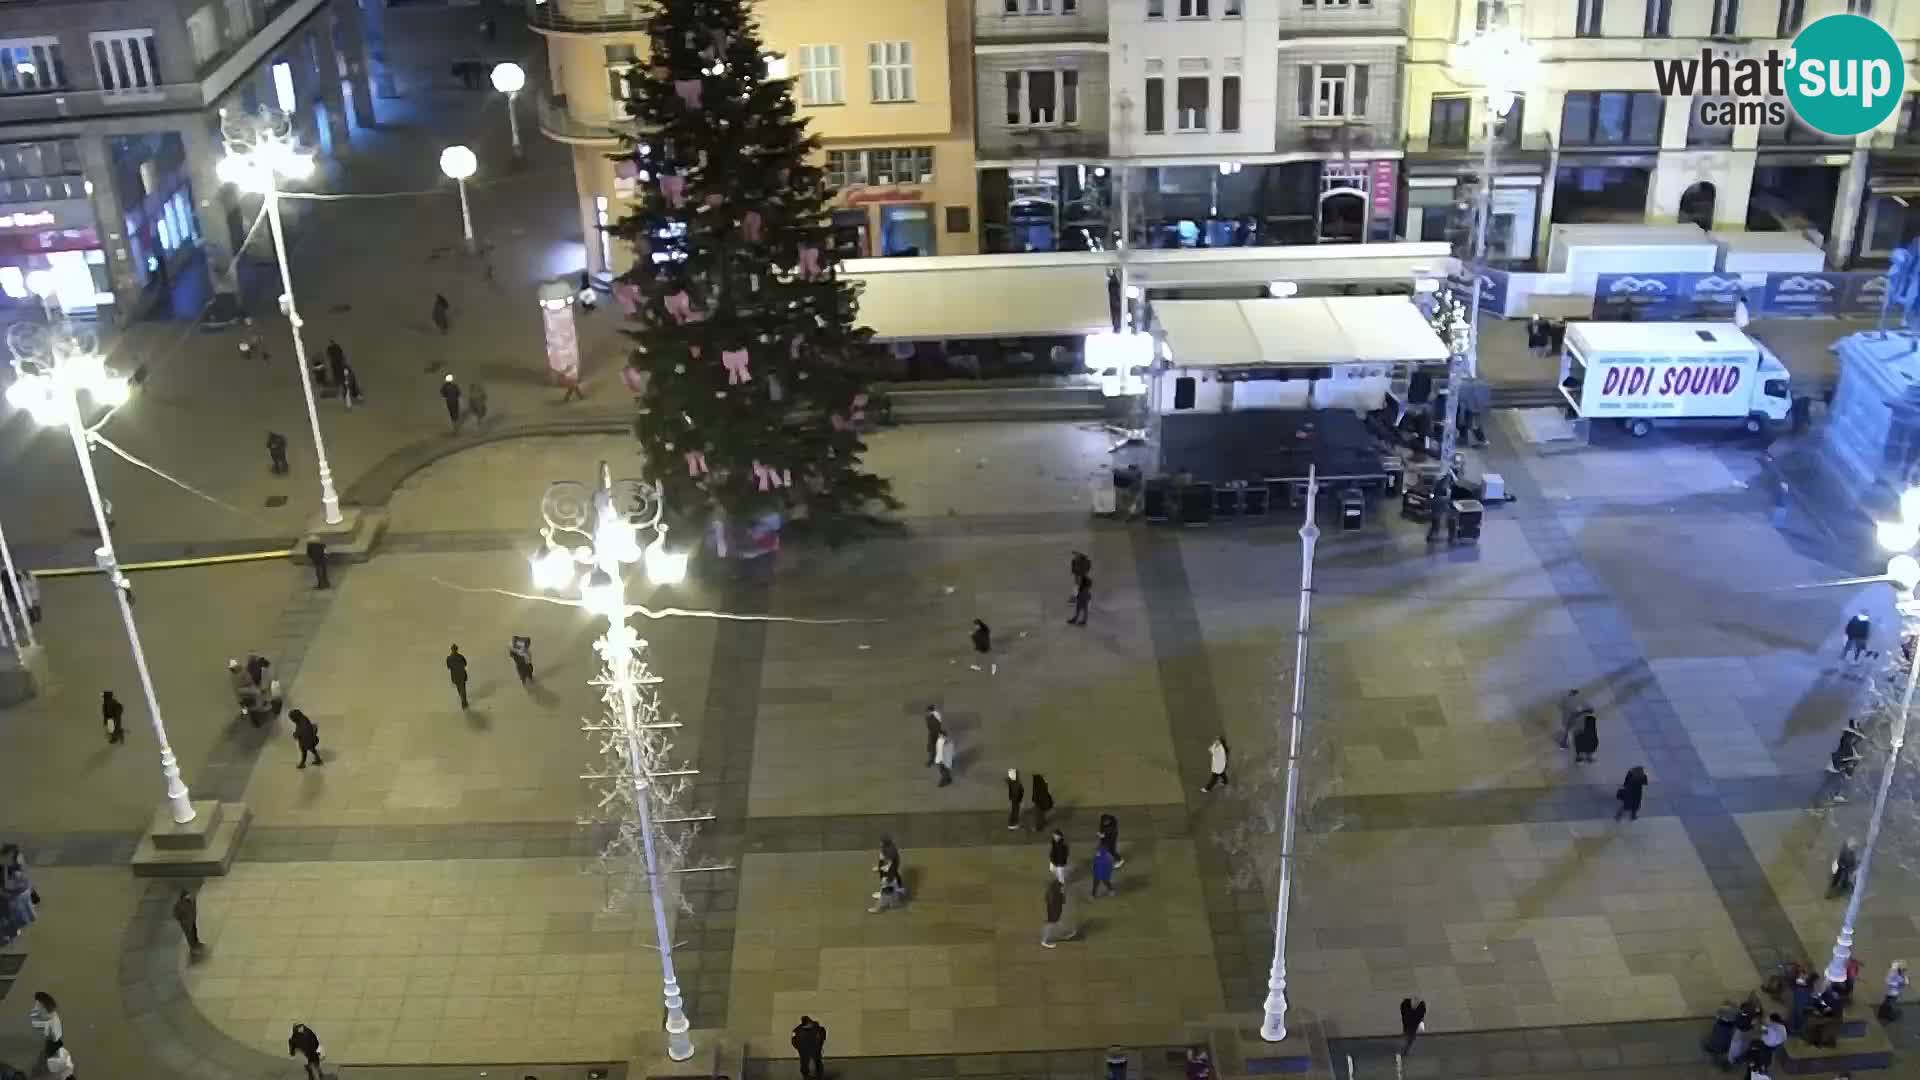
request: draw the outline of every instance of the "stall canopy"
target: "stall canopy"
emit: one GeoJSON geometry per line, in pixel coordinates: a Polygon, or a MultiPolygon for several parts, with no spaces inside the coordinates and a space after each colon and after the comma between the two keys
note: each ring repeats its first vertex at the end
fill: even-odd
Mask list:
{"type": "Polygon", "coordinates": [[[1159,301],[1154,306],[1155,316],[1175,368],[1260,368],[1368,363],[1437,363],[1446,361],[1449,352],[1419,309],[1405,297],[1295,298],[1255,300],[1159,301]]]}
{"type": "Polygon", "coordinates": [[[848,263],[848,278],[863,285],[857,321],[873,329],[876,341],[910,341],[1069,336],[1112,330],[1105,268],[1084,259],[1066,263],[1015,255],[1003,265],[983,265],[994,257],[855,260],[848,263]]]}

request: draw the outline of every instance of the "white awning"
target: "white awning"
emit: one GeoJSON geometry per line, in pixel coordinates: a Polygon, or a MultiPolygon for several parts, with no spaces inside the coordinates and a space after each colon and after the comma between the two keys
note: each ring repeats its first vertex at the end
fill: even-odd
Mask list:
{"type": "Polygon", "coordinates": [[[1163,301],[1154,304],[1156,323],[1172,355],[1172,365],[1179,368],[1248,368],[1348,364],[1433,363],[1447,360],[1447,348],[1409,298],[1386,296],[1249,300],[1163,301]]]}
{"type": "Polygon", "coordinates": [[[862,285],[857,322],[872,328],[877,341],[1073,336],[1112,330],[1105,270],[1096,264],[977,266],[952,267],[944,264],[895,269],[908,264],[935,264],[934,258],[891,260],[887,269],[853,269],[847,276],[862,285]]]}

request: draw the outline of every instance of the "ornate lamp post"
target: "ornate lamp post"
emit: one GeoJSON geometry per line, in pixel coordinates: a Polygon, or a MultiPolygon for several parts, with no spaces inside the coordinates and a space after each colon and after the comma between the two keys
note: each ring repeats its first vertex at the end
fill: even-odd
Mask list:
{"type": "Polygon", "coordinates": [[[299,180],[312,173],[312,157],[299,151],[293,140],[290,121],[283,115],[266,112],[254,117],[230,116],[223,111],[223,136],[228,152],[216,168],[220,178],[244,190],[263,195],[284,292],[280,300],[290,323],[301,384],[306,405],[317,462],[324,519],[328,525],[340,525],[344,520],[324,445],[304,342],[303,322],[296,305],[280,211],[279,180],[299,180]]]}
{"type": "Polygon", "coordinates": [[[513,155],[517,160],[523,154],[515,104],[517,93],[525,86],[525,72],[519,65],[512,62],[501,62],[491,70],[490,79],[495,90],[506,95],[513,155]]]}
{"type": "Polygon", "coordinates": [[[1310,467],[1305,505],[1306,519],[1299,532],[1302,542],[1302,574],[1298,616],[1282,834],[1274,951],[1270,967],[1269,993],[1264,1003],[1263,1040],[1278,1042],[1287,1038],[1285,1016],[1287,1008],[1285,951],[1294,860],[1299,781],[1299,764],[1303,731],[1314,556],[1319,533],[1315,516],[1317,485],[1316,469],[1310,467]]]}
{"type": "Polygon", "coordinates": [[[477,158],[471,150],[462,144],[445,148],[440,155],[439,163],[444,174],[450,178],[455,179],[458,189],[462,217],[464,242],[469,253],[476,251],[477,247],[465,185],[465,181],[477,172],[477,158]]]}
{"type": "Polygon", "coordinates": [[[128,380],[108,372],[92,331],[67,322],[54,324],[17,324],[7,335],[16,377],[6,394],[7,401],[46,426],[64,426],[70,436],[101,539],[95,558],[113,589],[159,748],[166,793],[173,821],[181,825],[195,820],[195,811],[166,734],[162,714],[133,615],[129,584],[118,564],[104,507],[90,457],[90,434],[82,418],[80,396],[87,395],[97,405],[112,407],[127,400],[128,380]]]}
{"type": "Polygon", "coordinates": [[[603,729],[621,767],[614,779],[624,783],[611,794],[632,808],[642,868],[648,887],[661,959],[668,1053],[674,1061],[688,1060],[694,1052],[674,964],[654,828],[655,800],[666,802],[655,780],[668,773],[656,767],[657,750],[649,745],[649,729],[674,725],[657,723],[652,686],[655,682],[641,658],[646,644],[629,624],[625,595],[625,568],[639,562],[654,584],[675,584],[685,579],[689,554],[669,551],[658,489],[637,481],[613,481],[603,461],[594,490],[570,481],[551,485],[542,503],[544,552],[529,559],[534,582],[540,589],[563,594],[577,589],[580,607],[608,621],[607,633],[594,646],[603,663],[603,678],[618,706],[611,726],[603,729]],[[585,542],[571,548],[562,542],[566,536],[585,542]],[[652,532],[651,542],[641,547],[641,534],[652,532]]]}

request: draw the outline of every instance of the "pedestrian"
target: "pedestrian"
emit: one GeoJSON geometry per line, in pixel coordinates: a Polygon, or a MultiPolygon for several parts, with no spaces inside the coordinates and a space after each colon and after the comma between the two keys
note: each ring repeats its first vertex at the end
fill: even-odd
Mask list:
{"type": "Polygon", "coordinates": [[[1007,829],[1011,831],[1020,829],[1020,815],[1022,803],[1025,796],[1025,789],[1018,777],[1017,769],[1009,768],[1006,774],[1007,793],[1009,801],[1009,811],[1007,829]]]}
{"type": "Polygon", "coordinates": [[[468,661],[460,652],[457,644],[453,644],[445,661],[445,665],[449,673],[450,680],[457,691],[462,709],[470,707],[467,689],[468,680],[468,661]]]}
{"type": "Polygon", "coordinates": [[[894,877],[903,880],[903,861],[900,851],[890,834],[882,834],[879,844],[879,858],[876,864],[876,870],[894,877]]]}
{"type": "Polygon", "coordinates": [[[1877,1009],[1877,1016],[1883,1021],[1890,1022],[1898,1019],[1900,1015],[1899,1000],[1908,982],[1905,960],[1895,960],[1890,967],[1886,979],[1883,999],[1877,1009]]]}
{"type": "Polygon", "coordinates": [[[450,304],[444,295],[436,293],[432,307],[432,322],[443,336],[450,332],[450,304]]]}
{"type": "Polygon", "coordinates": [[[1491,410],[1491,390],[1484,381],[1479,379],[1469,379],[1460,388],[1460,406],[1456,423],[1456,430],[1463,446],[1468,443],[1482,447],[1489,443],[1484,430],[1484,420],[1491,410]]]}
{"type": "Polygon", "coordinates": [[[1858,661],[1864,657],[1871,637],[1871,616],[1863,610],[1853,615],[1845,625],[1844,632],[1845,639],[1841,656],[1843,660],[1858,661]]]}
{"type": "Polygon", "coordinates": [[[1073,613],[1067,621],[1069,625],[1086,626],[1092,588],[1090,575],[1082,575],[1077,579],[1075,591],[1071,599],[1073,604],[1073,613]]]}
{"type": "Polygon", "coordinates": [[[561,405],[573,400],[584,400],[584,394],[577,366],[558,373],[558,377],[563,389],[563,395],[561,405]]]}
{"type": "Polygon", "coordinates": [[[1032,803],[1035,811],[1034,832],[1040,832],[1045,828],[1050,814],[1055,804],[1049,785],[1042,774],[1034,773],[1032,779],[1032,803]]]}
{"type": "Polygon", "coordinates": [[[1115,889],[1112,880],[1115,864],[1111,851],[1104,846],[1097,846],[1091,860],[1092,883],[1090,896],[1096,898],[1100,896],[1103,886],[1110,895],[1115,889]]]}
{"type": "Polygon", "coordinates": [[[1054,949],[1058,941],[1069,940],[1076,936],[1076,931],[1068,925],[1066,915],[1067,899],[1062,880],[1057,876],[1050,880],[1046,888],[1044,904],[1046,920],[1043,925],[1040,944],[1045,948],[1054,949]]]}
{"type": "MultiPolygon", "coordinates": [[[[969,638],[977,655],[989,664],[989,673],[997,673],[997,664],[991,660],[991,629],[981,620],[977,618],[973,622],[969,638]]],[[[980,662],[971,665],[972,670],[981,670],[980,662]]]]}
{"type": "Polygon", "coordinates": [[[345,366],[343,370],[340,391],[342,400],[349,410],[355,405],[364,401],[364,395],[355,370],[352,366],[345,366]]]}
{"type": "Polygon", "coordinates": [[[323,353],[321,354],[306,354],[306,361],[308,378],[313,386],[325,390],[334,384],[329,375],[329,361],[323,353]]]}
{"type": "Polygon", "coordinates": [[[1573,739],[1574,759],[1576,763],[1585,762],[1592,763],[1599,744],[1597,732],[1597,719],[1594,713],[1590,710],[1583,713],[1579,719],[1579,728],[1573,739]]]}
{"type": "Polygon", "coordinates": [[[1745,1056],[1752,1039],[1757,1017],[1757,1007],[1750,998],[1739,1010],[1735,1018],[1729,1044],[1726,1052],[1725,1061],[1730,1066],[1740,1063],[1745,1056]]]}
{"type": "Polygon", "coordinates": [[[64,1049],[64,1029],[56,999],[44,990],[32,994],[33,1003],[28,1014],[30,1024],[43,1039],[41,1058],[46,1059],[53,1058],[64,1049]]]}
{"type": "Polygon", "coordinates": [[[489,401],[486,389],[483,384],[476,381],[469,383],[465,390],[468,413],[473,417],[477,429],[484,428],[489,406],[489,401]]]}
{"type": "Polygon", "coordinates": [[[799,1023],[793,1030],[791,1042],[798,1055],[801,1076],[807,1080],[824,1080],[823,1052],[827,1037],[827,1029],[809,1016],[803,1014],[799,1023]]]}
{"type": "Polygon", "coordinates": [[[34,888],[20,848],[17,844],[8,843],[0,847],[0,946],[10,943],[23,930],[37,919],[38,895],[34,888]]]}
{"type": "Polygon", "coordinates": [[[1536,358],[1544,356],[1549,342],[1549,334],[1546,322],[1543,316],[1536,314],[1529,319],[1527,331],[1527,345],[1529,350],[1536,358]]]}
{"type": "Polygon", "coordinates": [[[1763,1070],[1770,1066],[1775,1053],[1788,1039],[1788,1030],[1780,1015],[1776,1013],[1769,1013],[1767,1021],[1762,1028],[1760,1043],[1750,1048],[1750,1057],[1754,1065],[1763,1070]]]}
{"type": "Polygon", "coordinates": [[[1083,552],[1077,550],[1072,552],[1070,563],[1070,577],[1077,582],[1080,578],[1089,576],[1091,571],[1091,558],[1083,552]]]}
{"type": "Polygon", "coordinates": [[[1419,1034],[1424,1031],[1424,1019],[1427,1012],[1427,1005],[1422,999],[1416,1003],[1412,998],[1404,998],[1400,1004],[1401,1028],[1403,1036],[1403,1044],[1400,1052],[1401,1056],[1407,1055],[1419,1034]]]}
{"type": "Polygon", "coordinates": [[[949,786],[952,782],[952,769],[955,751],[955,741],[951,735],[944,732],[937,739],[935,762],[939,771],[938,787],[949,786]]]}
{"type": "Polygon", "coordinates": [[[1834,803],[1847,802],[1843,789],[1851,778],[1861,759],[1859,752],[1837,749],[1830,756],[1826,765],[1822,781],[1812,800],[1812,807],[1818,808],[1834,803]]]}
{"type": "Polygon", "coordinates": [[[1048,858],[1050,871],[1055,880],[1063,884],[1067,880],[1069,865],[1069,845],[1062,831],[1056,828],[1051,835],[1048,858]]]}
{"type": "Polygon", "coordinates": [[[292,1026],[289,1041],[289,1056],[293,1056],[297,1053],[304,1055],[306,1076],[307,1080],[324,1080],[321,1065],[324,1055],[323,1048],[317,1035],[306,1025],[296,1022],[292,1026]]]}
{"type": "Polygon", "coordinates": [[[597,307],[597,292],[590,273],[583,270],[580,279],[580,288],[576,296],[584,314],[591,314],[597,307]]]}
{"type": "Polygon", "coordinates": [[[1866,739],[1861,720],[1856,717],[1847,719],[1839,738],[1836,750],[1844,756],[1859,756],[1859,747],[1866,739]]]}
{"type": "Polygon", "coordinates": [[[314,537],[306,543],[305,551],[315,575],[315,590],[330,589],[330,579],[328,569],[328,555],[326,543],[314,537]]]}
{"type": "Polygon", "coordinates": [[[198,954],[204,947],[197,930],[197,900],[192,890],[182,889],[175,901],[172,910],[173,918],[179,926],[189,946],[190,954],[198,954]]]}
{"type": "Polygon", "coordinates": [[[1613,820],[1617,821],[1624,815],[1635,821],[1641,807],[1644,790],[1648,783],[1648,777],[1643,767],[1634,766],[1627,773],[1616,795],[1620,805],[1613,820]]]}
{"type": "Polygon", "coordinates": [[[39,589],[35,575],[30,571],[21,571],[18,576],[19,586],[22,595],[29,622],[36,625],[41,621],[42,613],[39,589]]]}
{"type": "Polygon", "coordinates": [[[310,754],[316,766],[323,766],[324,762],[318,750],[319,740],[317,725],[300,709],[293,709],[287,714],[294,727],[294,739],[300,750],[300,758],[297,768],[304,769],[307,765],[307,760],[310,754]]]}
{"type": "Polygon", "coordinates": [[[1791,1033],[1800,1031],[1808,1014],[1814,1006],[1816,997],[1812,976],[1801,970],[1794,978],[1788,994],[1789,1007],[1785,1019],[1786,1030],[1791,1033]]]}
{"type": "Polygon", "coordinates": [[[881,852],[874,869],[879,879],[879,889],[871,895],[875,902],[868,910],[871,914],[897,908],[904,902],[906,895],[900,855],[890,836],[883,836],[881,842],[881,852]]]}
{"type": "Polygon", "coordinates": [[[343,383],[345,372],[347,368],[347,360],[343,349],[336,340],[330,338],[325,350],[327,366],[332,382],[336,384],[343,383]]]}
{"type": "Polygon", "coordinates": [[[288,442],[287,437],[281,433],[269,431],[266,438],[266,448],[270,458],[270,472],[275,475],[283,475],[290,471],[287,456],[288,442]]]}
{"type": "Polygon", "coordinates": [[[1103,813],[1099,819],[1097,835],[1097,845],[1107,851],[1113,857],[1115,869],[1125,866],[1125,860],[1118,851],[1118,826],[1117,817],[1110,813],[1103,813]]]}
{"type": "Polygon", "coordinates": [[[242,339],[239,344],[239,350],[243,356],[260,360],[263,364],[271,360],[270,352],[264,338],[255,325],[252,317],[243,319],[242,339]]]}
{"type": "Polygon", "coordinates": [[[531,646],[530,637],[522,636],[513,636],[510,641],[509,654],[520,682],[524,686],[533,681],[535,677],[535,670],[531,655],[531,646]]]}
{"type": "Polygon", "coordinates": [[[1210,778],[1201,790],[1205,792],[1210,791],[1218,784],[1231,784],[1228,776],[1229,758],[1229,749],[1223,735],[1216,737],[1208,747],[1210,778]]]}
{"type": "Polygon", "coordinates": [[[1572,733],[1576,726],[1581,715],[1589,710],[1581,693],[1577,688],[1568,691],[1560,705],[1560,720],[1556,743],[1563,749],[1569,746],[1572,733]]]}
{"type": "Polygon", "coordinates": [[[1827,898],[1850,894],[1854,884],[1854,876],[1858,866],[1859,858],[1855,840],[1848,837],[1842,844],[1832,863],[1827,892],[1827,898]]]}
{"type": "Polygon", "coordinates": [[[106,738],[109,744],[123,743],[125,737],[123,723],[124,706],[116,700],[112,691],[103,691],[101,709],[106,738]]]}
{"type": "Polygon", "coordinates": [[[453,374],[448,372],[444,378],[439,391],[452,429],[457,432],[460,428],[462,417],[461,403],[462,391],[453,374]]]}
{"type": "Polygon", "coordinates": [[[1129,1054],[1125,1048],[1114,1044],[1107,1049],[1104,1061],[1106,1072],[1106,1080],[1126,1080],[1130,1062],[1129,1054]]]}
{"type": "MultiPolygon", "coordinates": [[[[936,705],[930,704],[926,708],[924,716],[926,739],[927,768],[934,766],[938,741],[945,732],[942,714],[936,705]]],[[[1010,782],[1012,779],[1012,770],[1009,770],[1010,782]]]]}
{"type": "Polygon", "coordinates": [[[1741,290],[1736,296],[1732,320],[1736,328],[1744,332],[1750,322],[1750,311],[1745,291],[1741,290]]]}
{"type": "Polygon", "coordinates": [[[267,676],[272,664],[267,658],[256,653],[249,653],[245,666],[245,672],[249,681],[255,689],[264,689],[267,683],[267,676]]]}

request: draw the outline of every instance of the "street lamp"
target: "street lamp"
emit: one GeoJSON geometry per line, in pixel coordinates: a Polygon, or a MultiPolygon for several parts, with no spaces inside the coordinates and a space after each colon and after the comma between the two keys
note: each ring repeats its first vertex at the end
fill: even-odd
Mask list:
{"type": "Polygon", "coordinates": [[[129,381],[107,370],[92,331],[64,322],[54,325],[18,324],[7,334],[16,378],[5,394],[8,402],[46,426],[65,426],[71,439],[102,542],[94,556],[113,589],[148,709],[151,725],[159,748],[166,793],[174,823],[185,824],[196,818],[189,792],[167,738],[160,707],[132,611],[129,583],[118,564],[102,499],[92,465],[89,433],[81,415],[80,396],[87,395],[95,405],[110,407],[123,403],[129,394],[129,381]]]}
{"type": "Polygon", "coordinates": [[[223,136],[228,153],[215,167],[219,179],[263,196],[284,291],[280,298],[291,327],[297,367],[309,419],[319,475],[324,522],[337,526],[344,520],[324,445],[304,342],[303,321],[297,309],[280,212],[279,179],[299,180],[312,174],[312,157],[298,150],[293,140],[290,122],[282,115],[263,112],[256,117],[230,117],[222,110],[223,136]]]}
{"type": "Polygon", "coordinates": [[[54,298],[57,292],[57,284],[51,271],[46,269],[35,269],[25,273],[25,283],[29,291],[41,300],[44,315],[49,323],[55,319],[55,307],[54,298]]]}
{"type": "Polygon", "coordinates": [[[522,157],[522,146],[518,125],[515,104],[517,93],[525,86],[525,73],[519,65],[511,62],[502,62],[493,68],[490,75],[491,82],[495,90],[506,95],[513,154],[516,159],[522,157]]]}
{"type": "Polygon", "coordinates": [[[658,488],[636,481],[612,481],[607,463],[601,462],[595,490],[570,481],[552,484],[542,502],[544,551],[528,560],[536,588],[563,594],[577,589],[581,608],[608,621],[607,633],[595,645],[619,708],[608,742],[618,744],[627,796],[636,812],[643,870],[648,886],[662,968],[668,1054],[675,1062],[689,1059],[694,1052],[673,961],[659,861],[655,850],[653,802],[659,795],[652,755],[647,744],[653,710],[642,706],[643,685],[649,684],[641,657],[645,643],[628,623],[624,568],[637,562],[655,584],[673,584],[685,579],[689,555],[666,548],[667,525],[661,520],[663,505],[658,488]],[[651,531],[652,541],[642,548],[639,536],[651,531]],[[584,542],[568,546],[562,538],[584,542]]]}
{"type": "Polygon", "coordinates": [[[1317,471],[1310,466],[1305,502],[1306,518],[1299,532],[1302,543],[1302,573],[1297,624],[1296,647],[1281,844],[1274,947],[1261,1034],[1266,1041],[1277,1042],[1287,1038],[1285,1016],[1287,1008],[1285,952],[1294,861],[1299,782],[1298,774],[1303,732],[1314,555],[1319,533],[1315,516],[1317,471]]]}
{"type": "Polygon", "coordinates": [[[474,175],[477,169],[477,160],[473,152],[462,144],[445,148],[440,155],[439,163],[444,174],[450,178],[455,179],[458,187],[465,245],[470,253],[477,249],[465,185],[466,179],[474,175]]]}

